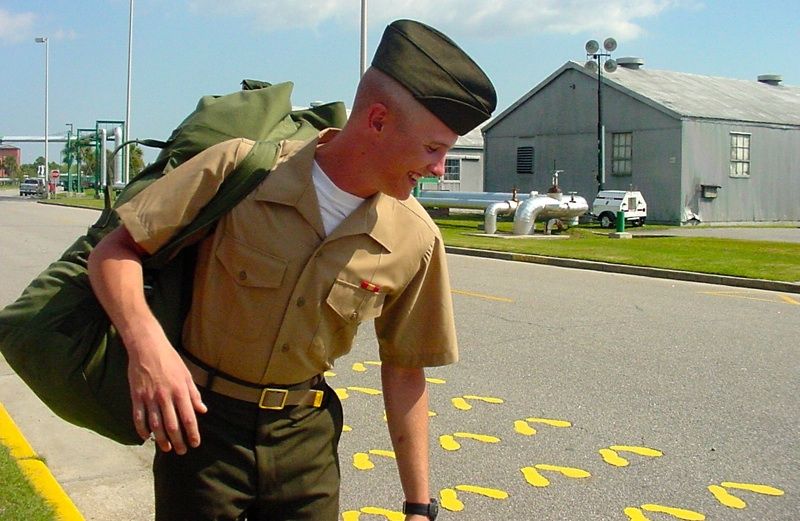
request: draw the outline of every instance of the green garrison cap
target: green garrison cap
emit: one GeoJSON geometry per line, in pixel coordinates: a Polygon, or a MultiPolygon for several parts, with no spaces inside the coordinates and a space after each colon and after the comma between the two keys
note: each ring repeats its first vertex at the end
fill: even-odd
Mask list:
{"type": "Polygon", "coordinates": [[[399,20],[392,23],[386,28],[371,65],[389,75],[405,87],[417,100],[457,134],[463,135],[488,119],[496,106],[496,93],[490,80],[477,64],[452,40],[437,30],[422,23],[410,20],[399,20]]]}

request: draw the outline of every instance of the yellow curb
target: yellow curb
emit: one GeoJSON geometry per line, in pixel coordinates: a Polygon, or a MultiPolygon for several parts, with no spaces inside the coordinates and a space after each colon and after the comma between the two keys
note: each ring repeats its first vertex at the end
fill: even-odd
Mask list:
{"type": "Polygon", "coordinates": [[[53,508],[58,519],[62,521],[85,521],[85,519],[72,502],[69,497],[44,463],[37,455],[19,430],[3,405],[0,402],[0,442],[9,448],[11,455],[34,488],[53,508]]]}

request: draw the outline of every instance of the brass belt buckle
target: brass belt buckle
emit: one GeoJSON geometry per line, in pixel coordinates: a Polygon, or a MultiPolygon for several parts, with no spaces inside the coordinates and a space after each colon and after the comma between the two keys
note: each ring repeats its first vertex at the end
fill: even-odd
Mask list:
{"type": "Polygon", "coordinates": [[[289,391],[285,389],[264,388],[261,394],[258,405],[260,409],[273,410],[282,410],[285,406],[288,396],[289,391]],[[276,406],[265,405],[264,402],[269,393],[278,393],[282,394],[281,404],[276,406]]]}

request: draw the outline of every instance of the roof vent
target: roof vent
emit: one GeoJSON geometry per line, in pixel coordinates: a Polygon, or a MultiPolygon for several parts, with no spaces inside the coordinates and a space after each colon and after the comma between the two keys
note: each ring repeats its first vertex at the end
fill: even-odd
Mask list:
{"type": "Polygon", "coordinates": [[[757,78],[758,82],[774,86],[780,85],[782,81],[782,76],[774,74],[766,74],[764,75],[759,75],[757,78]]]}
{"type": "Polygon", "coordinates": [[[624,57],[616,60],[618,65],[621,67],[632,70],[639,70],[644,64],[644,59],[637,57],[624,57]]]}

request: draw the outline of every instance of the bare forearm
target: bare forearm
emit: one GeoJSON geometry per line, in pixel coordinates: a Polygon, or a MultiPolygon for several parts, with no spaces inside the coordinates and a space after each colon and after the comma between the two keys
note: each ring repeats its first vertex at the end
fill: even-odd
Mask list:
{"type": "Polygon", "coordinates": [[[139,252],[124,228],[119,228],[99,243],[90,256],[88,264],[90,281],[95,294],[129,349],[138,347],[137,338],[143,333],[143,329],[151,329],[155,327],[156,321],[147,304],[143,290],[143,274],[139,252]]]}
{"type": "Polygon", "coordinates": [[[400,478],[406,500],[410,502],[427,503],[430,497],[429,488],[428,394],[423,369],[407,369],[384,364],[382,370],[383,390],[389,431],[396,456],[400,478]]]}

